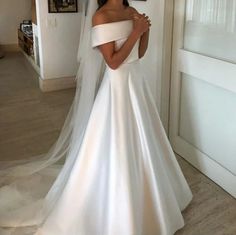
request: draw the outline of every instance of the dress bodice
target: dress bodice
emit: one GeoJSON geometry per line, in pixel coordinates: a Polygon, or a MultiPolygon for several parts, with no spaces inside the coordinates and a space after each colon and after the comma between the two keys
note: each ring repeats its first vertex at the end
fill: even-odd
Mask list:
{"type": "MultiPolygon", "coordinates": [[[[132,31],[133,27],[133,21],[131,20],[122,20],[124,21],[113,22],[101,24],[96,26],[92,27],[92,47],[96,47],[103,44],[114,41],[116,50],[119,50],[127,39],[132,31]]],[[[139,40],[138,40],[129,55],[123,63],[123,64],[130,63],[139,59],[138,52],[139,44],[139,40]]]]}

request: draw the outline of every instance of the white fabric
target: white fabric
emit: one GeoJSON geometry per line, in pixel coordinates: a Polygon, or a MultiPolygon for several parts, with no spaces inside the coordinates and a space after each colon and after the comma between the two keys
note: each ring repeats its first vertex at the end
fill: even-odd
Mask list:
{"type": "Polygon", "coordinates": [[[106,42],[106,43],[117,40],[127,38],[127,34],[128,36],[130,34],[132,30],[133,24],[132,20],[125,20],[123,21],[108,23],[101,25],[97,25],[92,28],[92,47],[95,47],[106,42]],[[108,31],[110,32],[108,36],[107,34],[107,30],[108,31]],[[113,26],[116,25],[116,27],[113,26]]]}
{"type": "MultiPolygon", "coordinates": [[[[64,188],[61,192],[59,198],[52,211],[36,235],[78,235],[118,235],[122,234],[149,235],[173,235],[176,230],[182,227],[184,223],[181,211],[185,208],[192,198],[191,192],[178,164],[164,131],[152,96],[140,69],[138,57],[131,53],[129,63],[123,63],[117,70],[113,70],[106,66],[106,71],[92,110],[82,143],[78,152],[76,161],[71,169],[64,188]]],[[[121,24],[125,32],[129,32],[131,24],[127,22],[113,23],[102,25],[93,30],[93,45],[98,45],[97,38],[101,39],[100,44],[110,41],[111,37],[111,27],[113,32],[120,29],[121,24]]],[[[116,45],[123,36],[123,32],[117,33],[116,45]]]]}
{"type": "MultiPolygon", "coordinates": [[[[181,212],[192,199],[192,194],[175,157],[163,127],[149,88],[139,64],[137,43],[129,56],[117,70],[112,70],[107,66],[97,94],[96,89],[102,69],[102,61],[98,50],[88,50],[86,55],[80,57],[81,92],[77,91],[75,99],[59,139],[46,156],[39,156],[36,161],[29,161],[25,164],[0,171],[4,186],[0,188],[0,225],[2,229],[1,234],[22,235],[121,235],[173,235],[175,231],[183,226],[184,222],[181,212]],[[62,169],[59,163],[53,164],[67,157],[62,169]],[[95,67],[89,69],[88,57],[95,67]],[[6,227],[16,227],[20,229],[6,229],[6,227]]],[[[93,46],[108,42],[116,34],[115,40],[117,50],[125,42],[132,28],[131,20],[100,25],[92,30],[93,46]]],[[[90,18],[94,8],[94,0],[87,11],[90,18]]],[[[84,33],[91,24],[91,18],[85,22],[84,33]]]]}

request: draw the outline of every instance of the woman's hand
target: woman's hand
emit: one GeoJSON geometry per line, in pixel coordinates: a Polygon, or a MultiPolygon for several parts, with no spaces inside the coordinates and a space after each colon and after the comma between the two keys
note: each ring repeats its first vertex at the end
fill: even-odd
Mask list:
{"type": "Polygon", "coordinates": [[[142,34],[149,30],[150,26],[151,26],[151,22],[149,18],[149,17],[144,14],[134,13],[136,14],[133,14],[134,27],[134,31],[140,36],[142,36],[142,34]]]}

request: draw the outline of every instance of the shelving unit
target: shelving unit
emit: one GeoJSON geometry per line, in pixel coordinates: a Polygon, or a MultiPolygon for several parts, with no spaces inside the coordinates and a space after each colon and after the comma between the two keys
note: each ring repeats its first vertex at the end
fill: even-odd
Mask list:
{"type": "Polygon", "coordinates": [[[33,41],[33,37],[30,37],[28,36],[23,32],[19,29],[18,30],[18,42],[21,49],[28,55],[34,58],[34,51],[33,47],[34,43],[33,41]]]}

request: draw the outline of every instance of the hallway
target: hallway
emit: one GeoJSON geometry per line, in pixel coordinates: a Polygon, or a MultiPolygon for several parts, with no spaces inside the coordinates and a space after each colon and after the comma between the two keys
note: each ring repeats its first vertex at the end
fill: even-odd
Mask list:
{"type": "MultiPolygon", "coordinates": [[[[71,89],[46,93],[42,93],[38,87],[38,76],[25,59],[21,53],[17,52],[7,54],[5,58],[0,60],[0,161],[25,158],[43,153],[47,151],[57,138],[73,98],[75,90],[71,89]]],[[[192,202],[183,213],[186,224],[184,228],[178,231],[175,235],[236,235],[236,203],[235,199],[206,177],[179,156],[177,158],[194,195],[192,202]]]]}

